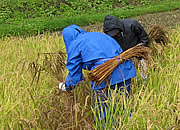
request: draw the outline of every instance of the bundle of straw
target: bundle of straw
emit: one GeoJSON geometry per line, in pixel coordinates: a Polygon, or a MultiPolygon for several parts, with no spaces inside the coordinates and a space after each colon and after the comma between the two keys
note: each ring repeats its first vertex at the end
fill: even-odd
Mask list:
{"type": "Polygon", "coordinates": [[[150,43],[152,44],[153,42],[158,43],[164,45],[166,45],[168,43],[169,39],[167,35],[167,33],[164,29],[164,28],[157,25],[154,25],[151,29],[148,34],[150,43]]]}
{"type": "Polygon", "coordinates": [[[128,60],[133,57],[141,57],[147,60],[149,59],[149,53],[151,52],[150,48],[143,46],[141,45],[143,44],[139,44],[127,50],[120,54],[120,56],[116,56],[109,60],[105,62],[99,66],[92,70],[88,73],[88,76],[91,81],[95,81],[96,85],[98,85],[108,77],[113,71],[116,67],[125,61],[128,60]]]}

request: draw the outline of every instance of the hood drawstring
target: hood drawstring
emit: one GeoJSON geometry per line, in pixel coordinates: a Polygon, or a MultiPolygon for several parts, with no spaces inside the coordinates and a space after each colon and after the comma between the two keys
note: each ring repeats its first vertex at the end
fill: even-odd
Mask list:
{"type": "Polygon", "coordinates": [[[82,32],[78,29],[76,27],[75,30],[76,30],[80,33],[82,32]]]}

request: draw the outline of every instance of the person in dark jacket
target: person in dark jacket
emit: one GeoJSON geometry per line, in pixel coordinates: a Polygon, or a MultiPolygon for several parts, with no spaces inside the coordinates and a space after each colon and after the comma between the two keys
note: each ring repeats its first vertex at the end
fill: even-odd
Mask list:
{"type": "Polygon", "coordinates": [[[132,19],[126,19],[120,20],[115,17],[110,15],[106,15],[105,17],[103,30],[105,34],[106,34],[112,37],[119,43],[123,50],[124,51],[140,43],[144,43],[144,45],[148,46],[149,40],[148,35],[144,29],[136,20],[132,19]]]}
{"type": "MultiPolygon", "coordinates": [[[[72,25],[65,28],[64,28],[62,33],[66,48],[68,58],[67,59],[66,68],[67,68],[69,72],[66,78],[65,83],[60,82],[59,85],[59,89],[63,91],[70,91],[78,85],[83,79],[82,73],[82,69],[86,69],[91,70],[102,64],[106,61],[118,55],[123,52],[122,48],[119,45],[114,39],[107,35],[99,32],[86,32],[76,25],[72,25]]],[[[107,99],[102,98],[103,93],[104,89],[109,87],[114,90],[116,85],[118,86],[118,90],[119,89],[123,88],[121,87],[126,85],[128,94],[130,93],[131,78],[135,77],[136,75],[135,69],[133,64],[131,60],[128,60],[116,67],[110,76],[104,81],[98,85],[95,84],[95,82],[91,82],[91,85],[92,91],[98,95],[101,103],[106,101],[105,100],[107,99]]],[[[106,118],[105,110],[106,104],[105,102],[101,110],[101,105],[99,108],[100,112],[103,108],[103,113],[100,114],[102,119],[106,118]]]]}
{"type": "MultiPolygon", "coordinates": [[[[136,21],[137,20],[131,19],[124,19],[120,20],[115,17],[111,15],[106,15],[104,21],[104,25],[103,29],[104,33],[110,36],[116,40],[119,44],[123,50],[124,51],[125,51],[130,48],[133,47],[138,44],[141,43],[145,46],[148,46],[149,42],[149,38],[147,33],[141,25],[141,24],[136,21]]],[[[145,81],[147,77],[146,71],[146,64],[144,59],[140,58],[140,63],[139,65],[141,69],[141,71],[140,73],[143,80],[145,81]]]]}

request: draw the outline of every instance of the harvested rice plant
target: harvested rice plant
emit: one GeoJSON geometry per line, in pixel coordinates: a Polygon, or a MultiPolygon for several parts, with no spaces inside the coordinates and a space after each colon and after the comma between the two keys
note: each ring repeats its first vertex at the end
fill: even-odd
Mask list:
{"type": "MultiPolygon", "coordinates": [[[[95,111],[92,107],[92,102],[91,89],[86,71],[84,71],[85,82],[77,88],[67,95],[60,92],[57,88],[59,81],[64,80],[67,73],[67,71],[64,66],[66,61],[65,49],[62,37],[55,33],[53,34],[47,34],[24,38],[22,37],[10,37],[0,40],[1,57],[0,86],[0,128],[3,129],[94,129],[99,127],[95,125],[93,119],[93,114],[95,111]]],[[[163,51],[155,51],[148,70],[148,78],[146,82],[142,82],[139,75],[133,80],[132,92],[129,100],[122,100],[118,107],[122,107],[122,105],[127,109],[123,110],[116,107],[117,110],[122,110],[123,116],[113,115],[109,113],[108,117],[113,117],[117,121],[116,128],[119,129],[178,129],[179,125],[179,98],[178,100],[180,81],[179,83],[180,61],[180,48],[179,44],[180,40],[180,27],[168,31],[169,42],[163,47],[163,51]],[[134,110],[132,116],[128,116],[129,110],[130,109],[134,110]]],[[[108,128],[113,128],[112,121],[110,121],[106,124],[108,128]]],[[[115,103],[113,95],[110,103],[112,107],[115,103]]]]}

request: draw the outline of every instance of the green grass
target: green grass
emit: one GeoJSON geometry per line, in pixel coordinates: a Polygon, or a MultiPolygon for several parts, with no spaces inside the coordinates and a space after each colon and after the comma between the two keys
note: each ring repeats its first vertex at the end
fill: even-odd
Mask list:
{"type": "MultiPolygon", "coordinates": [[[[1,53],[0,64],[1,69],[0,74],[0,129],[46,129],[69,128],[85,129],[96,128],[104,122],[99,122],[96,127],[93,120],[94,109],[92,109],[92,104],[91,89],[88,80],[74,90],[72,92],[69,96],[65,96],[65,94],[59,94],[57,88],[56,90],[59,81],[47,72],[42,71],[37,85],[37,76],[32,84],[31,83],[33,76],[28,67],[29,62],[35,61],[39,53],[46,52],[56,52],[59,50],[65,52],[64,44],[62,37],[55,34],[46,33],[46,34],[23,38],[24,37],[7,37],[0,41],[0,49],[1,53]]],[[[112,124],[112,116],[117,122],[117,129],[157,129],[178,128],[178,121],[179,107],[178,102],[179,90],[180,54],[179,56],[180,49],[179,45],[180,35],[180,29],[178,26],[177,29],[169,31],[169,37],[171,41],[164,49],[162,54],[158,52],[152,60],[151,65],[148,71],[148,78],[146,82],[142,83],[138,81],[139,74],[134,80],[132,88],[132,92],[129,100],[123,100],[119,97],[121,102],[118,103],[114,114],[107,113],[107,115],[110,119],[106,126],[108,128],[114,127],[112,124]],[[133,109],[133,115],[129,118],[129,109],[133,109]],[[122,103],[126,109],[122,111],[122,103]],[[124,116],[119,116],[122,112],[124,116]]],[[[113,102],[116,103],[113,99],[110,103],[111,108],[113,108],[113,102]]],[[[59,75],[66,76],[66,72],[59,75]]],[[[84,71],[85,77],[86,75],[86,71],[84,71]]],[[[115,99],[115,95],[111,97],[115,99]]]]}
{"type": "Polygon", "coordinates": [[[86,13],[82,15],[79,15],[71,17],[60,16],[42,17],[30,18],[26,19],[22,19],[19,21],[12,21],[8,23],[10,24],[0,24],[0,29],[1,27],[0,33],[0,37],[2,38],[6,36],[16,36],[25,35],[25,36],[29,35],[42,33],[45,31],[57,31],[63,29],[63,28],[72,24],[76,24],[81,26],[83,25],[87,25],[98,22],[103,22],[105,15],[110,14],[115,16],[118,18],[129,18],[135,16],[142,15],[147,13],[151,13],[162,12],[171,10],[176,9],[180,7],[180,3],[179,0],[166,0],[168,1],[164,1],[145,6],[138,6],[128,9],[120,8],[116,8],[111,11],[106,10],[108,11],[101,13],[93,12],[86,13]]]}

